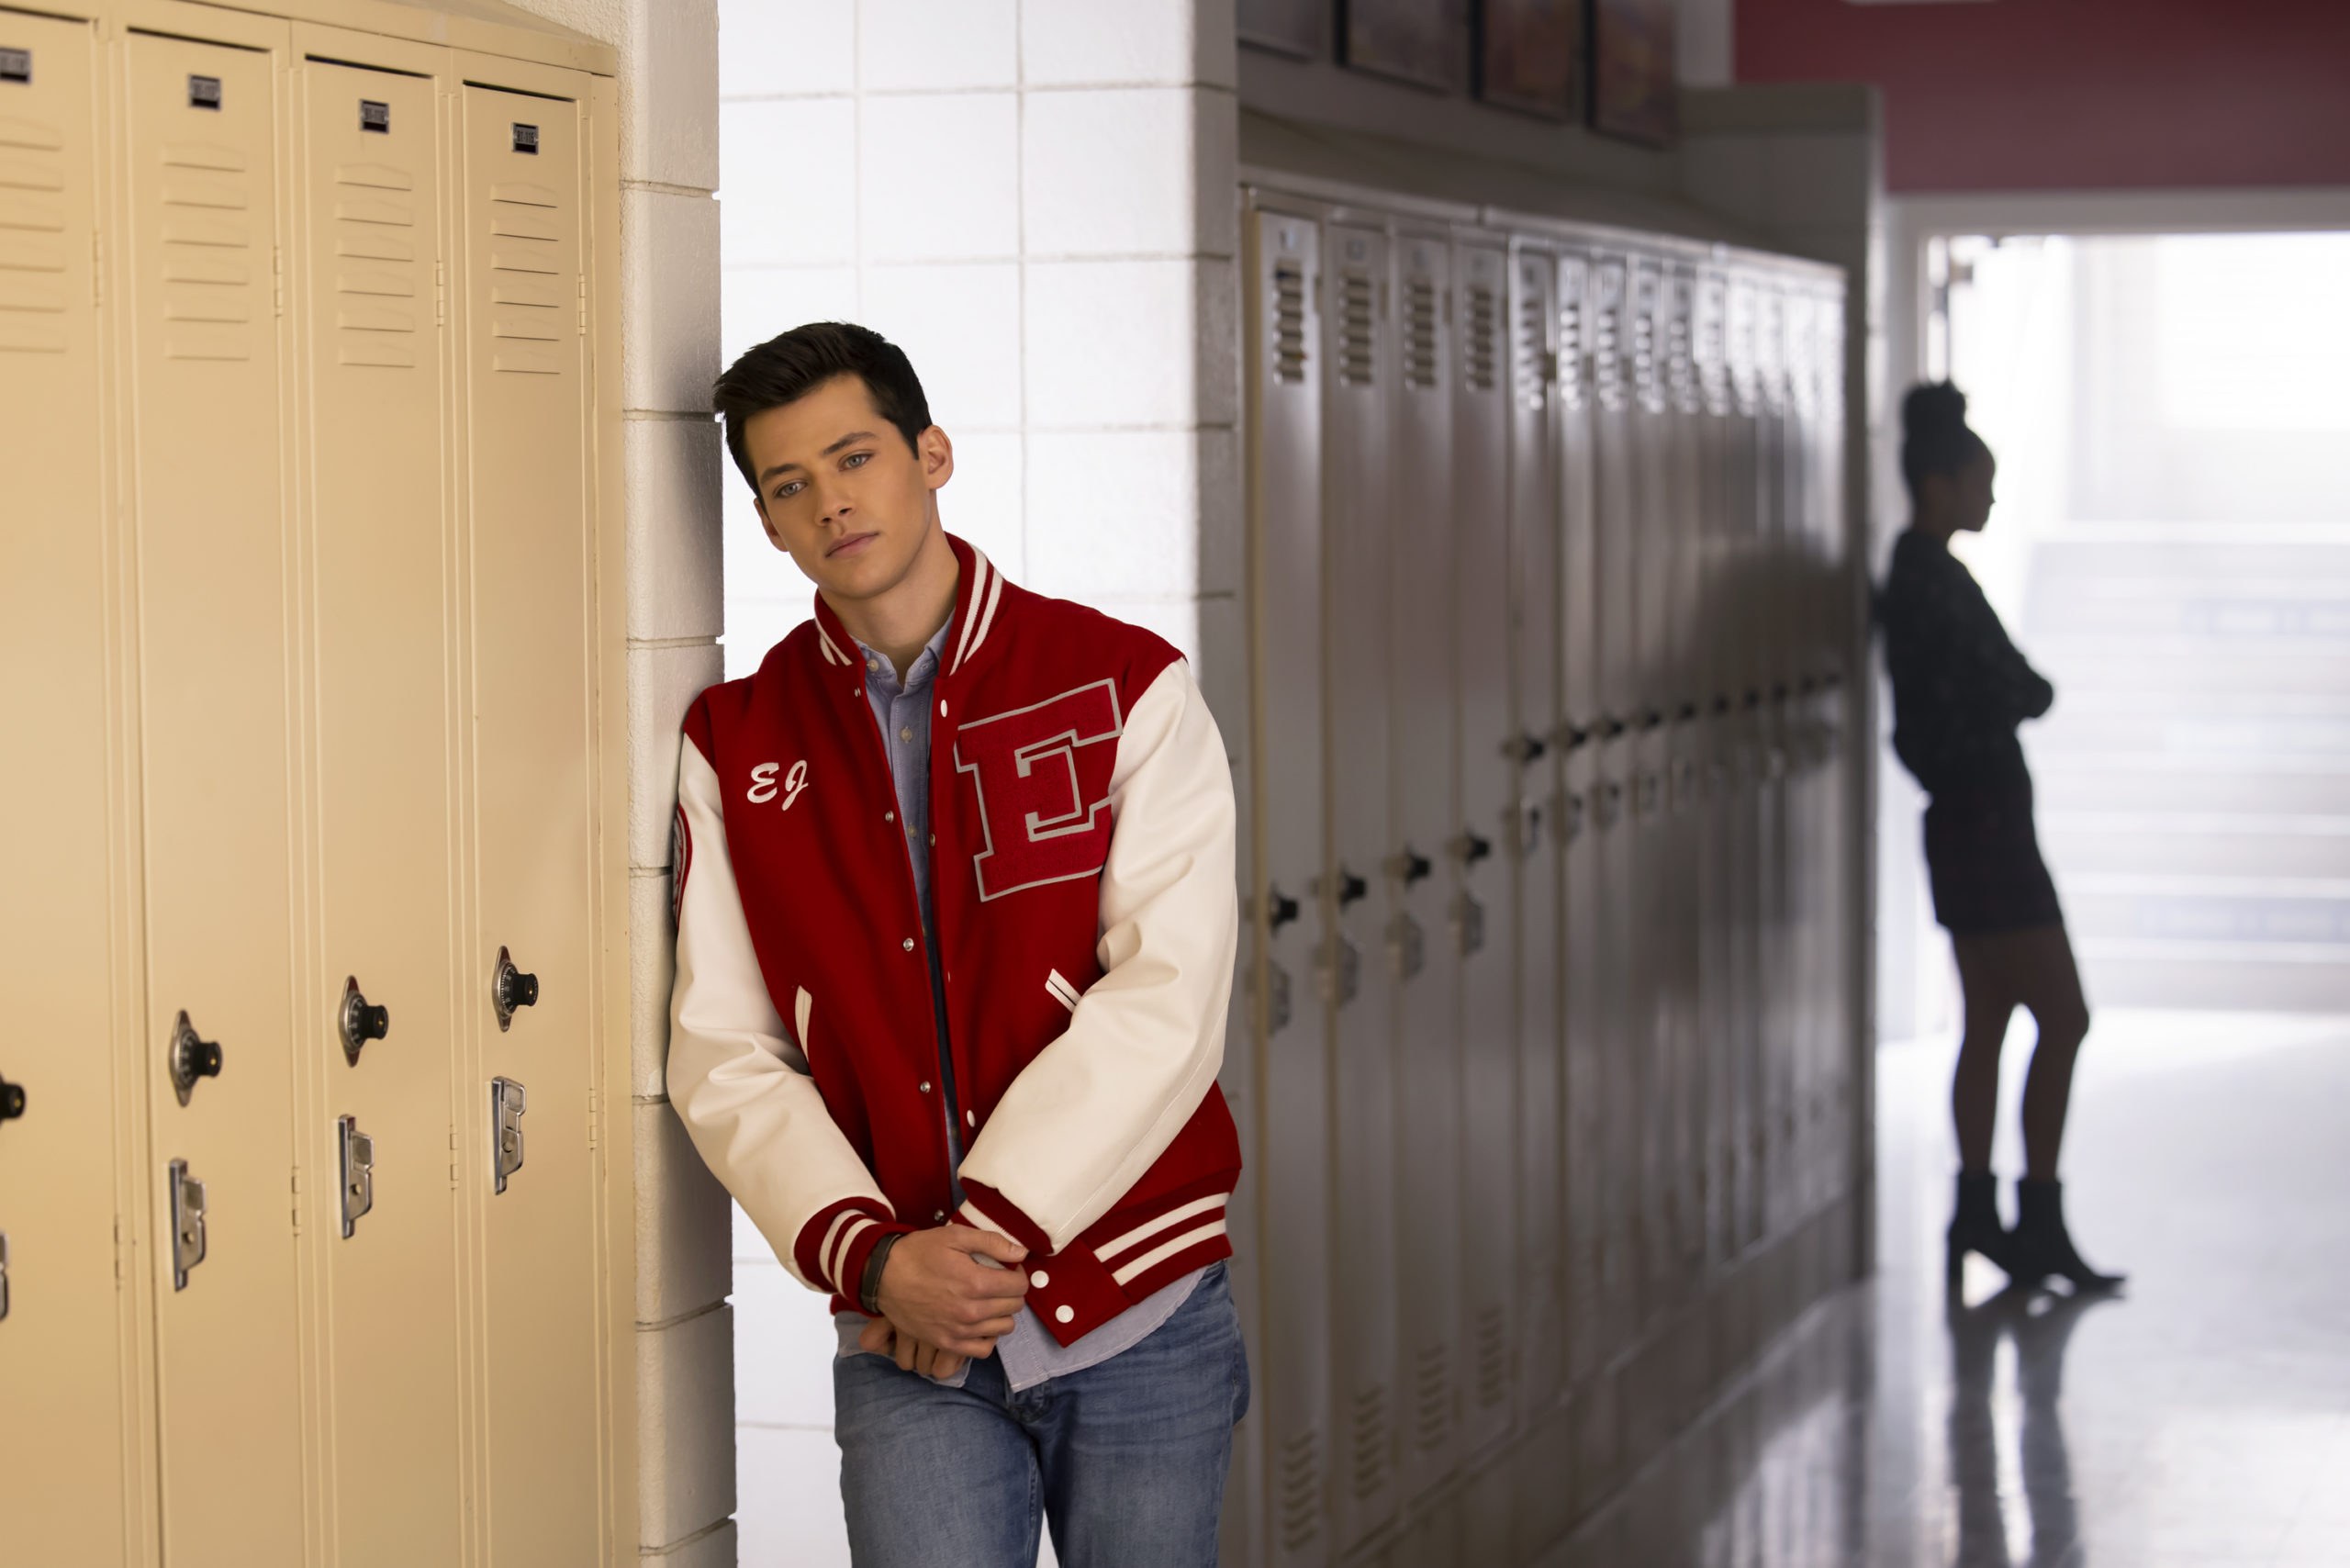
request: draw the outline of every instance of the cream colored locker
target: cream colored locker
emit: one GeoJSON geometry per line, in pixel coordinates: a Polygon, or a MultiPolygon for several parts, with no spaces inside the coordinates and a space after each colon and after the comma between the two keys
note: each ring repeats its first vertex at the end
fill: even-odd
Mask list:
{"type": "Polygon", "coordinates": [[[593,644],[588,367],[582,335],[585,130],[580,77],[459,57],[468,79],[456,109],[461,193],[464,386],[461,555],[471,667],[464,672],[472,913],[460,1000],[479,1047],[472,1081],[461,1085],[458,1129],[478,1226],[481,1341],[478,1349],[491,1562],[576,1564],[599,1551],[599,1467],[602,1256],[590,1132],[601,1029],[596,915],[600,890],[594,824],[593,644]],[[494,71],[533,95],[475,84],[494,71]]]}
{"type": "Polygon", "coordinates": [[[1511,252],[1510,556],[1510,725],[1515,755],[1511,889],[1515,917],[1515,1038],[1518,1061],[1516,1405],[1521,1426],[1550,1406],[1562,1381],[1566,1358],[1562,1257],[1563,1047],[1561,1014],[1563,955],[1560,920],[1561,860],[1568,813],[1560,763],[1560,513],[1552,383],[1558,373],[1554,341],[1556,259],[1550,252],[1521,246],[1511,252]]]}
{"type": "Polygon", "coordinates": [[[302,1044],[323,1091],[313,1099],[305,1163],[320,1172],[305,1223],[318,1228],[323,1290],[326,1530],[342,1563],[454,1562],[461,1556],[456,1090],[463,1015],[455,988],[455,595],[444,486],[446,341],[436,284],[444,253],[441,52],[355,35],[306,29],[295,84],[303,220],[295,268],[305,309],[306,413],[299,455],[311,594],[318,961],[302,1044]]]}
{"type": "Polygon", "coordinates": [[[1250,619],[1256,792],[1253,908],[1260,962],[1253,974],[1264,1132],[1254,1150],[1264,1224],[1260,1249],[1262,1335],[1252,1350],[1265,1436],[1267,1559],[1284,1565],[1323,1562],[1330,1554],[1332,1325],[1329,1032],[1333,1015],[1316,981],[1315,948],[1337,933],[1313,891],[1324,877],[1326,832],[1322,691],[1324,283],[1318,224],[1296,214],[1261,210],[1251,213],[1249,496],[1251,529],[1250,619]]]}
{"type": "Polygon", "coordinates": [[[1451,1475],[1459,1453],[1463,1374],[1460,1259],[1461,1148],[1458,954],[1446,936],[1447,894],[1438,868],[1456,818],[1451,751],[1452,542],[1448,530],[1425,524],[1449,515],[1453,503],[1452,379],[1457,373],[1449,248],[1440,236],[1403,233],[1394,241],[1395,313],[1400,375],[1393,398],[1391,493],[1393,504],[1384,659],[1389,707],[1389,834],[1382,862],[1387,908],[1382,957],[1397,983],[1391,1022],[1398,1094],[1393,1150],[1398,1198],[1399,1267],[1405,1404],[1404,1481],[1407,1497],[1425,1495],[1451,1475]]]}
{"type": "Polygon", "coordinates": [[[1585,812],[1596,871],[1596,918],[1589,923],[1595,975],[1600,1114],[1595,1153],[1602,1324],[1594,1355],[1601,1363],[1628,1342],[1637,1323],[1640,1295],[1640,1230],[1639,1047],[1636,1034],[1637,972],[1644,935],[1635,920],[1637,886],[1629,812],[1639,679],[1635,595],[1639,524],[1634,434],[1642,415],[1635,401],[1635,348],[1628,255],[1603,251],[1594,257],[1592,276],[1594,479],[1595,684],[1598,703],[1585,812]]]}
{"type": "Polygon", "coordinates": [[[291,1049],[314,1033],[296,1014],[290,780],[292,554],[281,465],[278,83],[286,40],[283,25],[190,7],[167,14],[174,25],[218,41],[133,32],[124,39],[121,85],[127,173],[125,334],[137,557],[146,902],[149,1147],[163,1557],[174,1564],[293,1562],[303,1554],[303,1485],[296,1275],[297,1228],[334,1171],[297,1164],[291,1049]]]}
{"type": "Polygon", "coordinates": [[[106,527],[102,355],[94,241],[99,215],[95,38],[89,24],[0,10],[0,466],[11,476],[0,542],[0,630],[8,654],[0,685],[0,727],[22,747],[0,790],[0,848],[12,890],[0,902],[0,1530],[12,1562],[122,1563],[148,1511],[131,1498],[133,1298],[118,1285],[118,1236],[135,1213],[120,1184],[121,1149],[138,1138],[120,1088],[126,1046],[141,1033],[125,1014],[136,897],[120,871],[125,810],[120,658],[113,634],[117,541],[106,527]]]}
{"type": "Polygon", "coordinates": [[[1322,559],[1325,776],[1327,781],[1327,868],[1316,890],[1326,937],[1317,962],[1330,1024],[1333,1133],[1335,1458],[1337,1550],[1348,1551],[1395,1516],[1405,1407],[1399,1387],[1397,1101],[1393,1029],[1397,983],[1385,956],[1384,898],[1373,896],[1389,842],[1387,655],[1390,537],[1389,408],[1397,369],[1388,238],[1378,230],[1340,222],[1326,231],[1323,384],[1327,449],[1322,559]]]}
{"type": "Polygon", "coordinates": [[[1451,672],[1449,790],[1457,815],[1446,827],[1438,888],[1447,890],[1446,921],[1437,928],[1458,962],[1461,1185],[1458,1216],[1467,1364],[1460,1378],[1463,1446],[1472,1453],[1507,1436],[1511,1422],[1520,1174],[1516,1159],[1521,1094],[1514,1001],[1515,909],[1511,844],[1521,833],[1515,761],[1525,742],[1514,726],[1511,682],[1512,402],[1517,369],[1512,341],[1510,259],[1504,249],[1467,243],[1452,250],[1458,350],[1449,378],[1452,427],[1450,505],[1449,528],[1410,531],[1434,541],[1434,552],[1414,538],[1397,606],[1399,623],[1410,602],[1449,588],[1451,646],[1437,653],[1451,672]],[[1427,574],[1449,557],[1450,582],[1427,574]]]}
{"type": "Polygon", "coordinates": [[[1553,448],[1558,539],[1559,673],[1561,719],[1555,734],[1564,780],[1552,834],[1561,857],[1562,895],[1560,1002],[1562,1011],[1562,1262],[1566,1379],[1579,1383],[1597,1363],[1603,1318],[1604,1222],[1599,1193],[1607,1175],[1602,1149],[1608,1119],[1603,1095],[1606,1016],[1602,999],[1610,980],[1600,958],[1605,911],[1595,815],[1600,703],[1594,390],[1591,384],[1594,277],[1589,257],[1569,252],[1557,260],[1554,326],[1553,448]]]}

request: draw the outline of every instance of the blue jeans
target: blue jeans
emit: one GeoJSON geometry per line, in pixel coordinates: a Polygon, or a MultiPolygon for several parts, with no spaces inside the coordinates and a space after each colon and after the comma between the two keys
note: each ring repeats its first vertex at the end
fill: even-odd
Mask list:
{"type": "Polygon", "coordinates": [[[868,1352],[835,1361],[836,1438],[843,1454],[842,1486],[854,1562],[865,1568],[1034,1568],[1040,1520],[1048,1521],[1063,1568],[1213,1568],[1233,1428],[1248,1406],[1248,1375],[1238,1320],[1223,1264],[1209,1270],[1182,1306],[1154,1332],[1110,1361],[1012,1394],[996,1357],[975,1364],[963,1388],[948,1388],[868,1352]]]}

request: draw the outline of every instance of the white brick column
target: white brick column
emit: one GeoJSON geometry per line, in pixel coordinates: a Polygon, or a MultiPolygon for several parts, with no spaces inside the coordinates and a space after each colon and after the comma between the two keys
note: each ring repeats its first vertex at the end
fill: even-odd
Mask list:
{"type": "MultiPolygon", "coordinates": [[[[808,319],[855,319],[905,348],[957,454],[957,473],[939,499],[947,527],[976,541],[1014,581],[1153,628],[1190,655],[1234,749],[1246,736],[1238,419],[1236,59],[1232,0],[720,0],[725,358],[808,319]]],[[[735,1259],[744,1474],[744,1560],[845,1563],[830,1424],[828,1326],[745,1226],[735,1259]]],[[[725,470],[726,668],[741,675],[811,608],[810,585],[763,537],[743,483],[725,470]]]]}
{"type": "Polygon", "coordinates": [[[672,958],[667,861],[680,722],[690,699],[720,678],[722,586],[717,479],[718,435],[709,418],[709,390],[718,369],[717,17],[715,0],[519,0],[526,8],[615,46],[620,55],[621,207],[629,722],[632,1018],[637,1558],[677,1568],[733,1568],[735,1553],[733,1347],[727,1202],[668,1106],[664,1079],[672,958]]]}

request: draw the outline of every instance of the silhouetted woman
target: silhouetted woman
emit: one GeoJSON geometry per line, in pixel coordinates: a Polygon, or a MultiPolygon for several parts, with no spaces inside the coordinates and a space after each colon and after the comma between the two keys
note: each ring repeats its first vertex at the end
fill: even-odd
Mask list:
{"type": "Polygon", "coordinates": [[[2073,1247],[2064,1220],[2057,1168],[2075,1059],[2090,1021],[2054,889],[2037,847],[2031,784],[2016,728],[2049,711],[2054,691],[2015,648],[1973,577],[1947,548],[1953,533],[1982,530],[1993,506],[1994,457],[1965,420],[1965,397],[1949,383],[1916,386],[1905,398],[1902,465],[1914,507],[1911,525],[1897,541],[1880,606],[1896,717],[1894,747],[1930,797],[1923,838],[1937,921],[1950,931],[1963,986],[1964,1022],[1952,1098],[1962,1166],[1946,1249],[1950,1282],[1955,1286],[1966,1251],[1980,1252],[2025,1285],[2059,1274],[2086,1289],[2121,1282],[2092,1271],[2073,1247]],[[2021,1107],[2027,1172],[2017,1183],[2017,1226],[2002,1227],[1990,1164],[2001,1048],[2009,1018],[2019,1004],[2031,1012],[2039,1029],[2021,1107]]]}

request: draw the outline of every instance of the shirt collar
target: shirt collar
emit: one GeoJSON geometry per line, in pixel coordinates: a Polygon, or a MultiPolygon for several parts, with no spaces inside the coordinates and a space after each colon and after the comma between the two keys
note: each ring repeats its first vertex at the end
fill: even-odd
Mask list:
{"type": "Polygon", "coordinates": [[[927,643],[901,682],[895,677],[892,665],[887,656],[859,641],[855,644],[867,667],[868,683],[878,685],[888,693],[895,695],[929,686],[934,678],[956,616],[950,611],[948,618],[927,643]]]}

